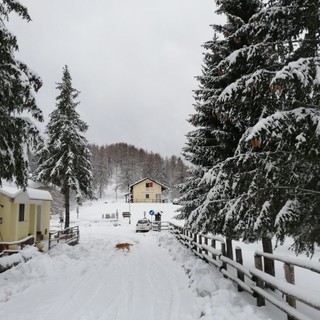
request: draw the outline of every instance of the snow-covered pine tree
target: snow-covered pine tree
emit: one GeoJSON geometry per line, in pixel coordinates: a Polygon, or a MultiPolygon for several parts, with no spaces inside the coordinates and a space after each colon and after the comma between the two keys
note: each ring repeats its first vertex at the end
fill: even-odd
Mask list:
{"type": "MultiPolygon", "coordinates": [[[[181,195],[178,201],[182,206],[176,212],[180,212],[177,216],[178,219],[188,219],[193,212],[200,206],[205,199],[206,192],[205,185],[201,183],[201,177],[203,176],[203,172],[194,172],[202,169],[199,167],[192,167],[188,169],[189,175],[184,180],[184,182],[178,185],[179,191],[181,195]]],[[[192,225],[194,226],[197,224],[195,223],[192,225]]]]}
{"type": "Polygon", "coordinates": [[[18,46],[16,37],[8,31],[5,22],[9,20],[9,14],[13,12],[29,22],[31,20],[27,10],[24,6],[13,0],[7,0],[5,1],[0,1],[0,22],[1,26],[0,31],[0,125],[1,129],[0,142],[0,185],[3,180],[14,181],[18,186],[23,188],[27,186],[28,170],[29,172],[27,153],[29,146],[38,141],[39,137],[39,132],[35,125],[26,116],[26,114],[37,121],[43,121],[42,111],[36,105],[34,93],[37,92],[42,85],[40,78],[28,69],[27,65],[15,59],[14,53],[18,50],[18,46]]]}
{"type": "Polygon", "coordinates": [[[246,38],[238,38],[234,36],[238,29],[248,21],[250,17],[258,11],[260,1],[216,1],[220,6],[216,13],[226,15],[227,20],[224,25],[212,25],[215,32],[214,39],[204,44],[205,51],[202,75],[198,77],[199,87],[195,92],[195,114],[191,115],[189,121],[196,129],[188,134],[184,155],[186,159],[198,168],[192,172],[197,175],[193,179],[189,179],[183,189],[185,193],[180,200],[182,211],[188,215],[188,224],[194,231],[223,233],[223,222],[219,213],[226,201],[226,197],[218,192],[215,196],[215,201],[208,201],[209,191],[219,177],[218,174],[221,162],[233,155],[235,151],[242,133],[237,124],[229,121],[226,110],[217,105],[216,101],[225,88],[239,76],[244,74],[249,67],[243,63],[232,73],[226,73],[223,67],[223,63],[231,53],[247,45],[246,38]],[[201,185],[195,187],[195,180],[201,185]]]}
{"type": "MultiPolygon", "coordinates": [[[[240,67],[246,68],[246,72],[237,78],[225,88],[218,98],[216,106],[226,113],[226,118],[243,133],[234,156],[221,163],[214,187],[210,190],[207,203],[215,202],[222,194],[228,200],[218,214],[223,218],[224,234],[231,233],[246,240],[270,239],[274,236],[281,241],[288,235],[295,239],[294,247],[297,252],[304,251],[313,253],[314,245],[320,243],[320,234],[319,199],[320,185],[319,181],[320,163],[318,159],[320,151],[319,96],[320,62],[319,58],[320,24],[318,1],[270,1],[244,25],[233,35],[237,39],[246,39],[247,46],[235,51],[219,64],[225,73],[233,74],[240,67]]],[[[203,210],[209,210],[209,205],[203,210]]]]}
{"type": "MultiPolygon", "coordinates": [[[[272,184],[272,196],[264,202],[268,204],[265,214],[257,216],[256,230],[263,230],[265,221],[271,222],[270,228],[275,234],[278,240],[283,241],[284,237],[289,235],[294,238],[293,248],[298,252],[304,251],[313,255],[315,245],[320,245],[320,202],[319,198],[320,190],[320,164],[319,160],[320,146],[320,117],[320,60],[319,56],[320,34],[320,22],[319,1],[315,0],[307,1],[280,1],[273,3],[257,16],[258,20],[263,22],[269,19],[271,27],[268,38],[281,44],[279,54],[280,67],[270,81],[269,86],[277,100],[277,111],[266,118],[260,120],[246,137],[247,142],[253,139],[261,141],[261,153],[267,155],[262,164],[267,179],[268,185],[272,184]]],[[[265,32],[266,27],[259,27],[258,32],[265,32]]]]}
{"type": "Polygon", "coordinates": [[[91,154],[89,150],[87,141],[84,135],[88,127],[86,123],[80,119],[79,115],[76,111],[76,106],[80,103],[75,101],[80,92],[72,87],[72,79],[67,65],[63,69],[62,83],[56,83],[59,94],[56,99],[56,108],[50,115],[50,119],[45,131],[48,136],[47,146],[38,151],[39,165],[34,174],[35,178],[41,182],[50,183],[60,188],[65,200],[65,228],[69,227],[70,219],[70,197],[72,192],[75,192],[77,202],[80,203],[85,198],[93,198],[92,181],[91,154]]]}

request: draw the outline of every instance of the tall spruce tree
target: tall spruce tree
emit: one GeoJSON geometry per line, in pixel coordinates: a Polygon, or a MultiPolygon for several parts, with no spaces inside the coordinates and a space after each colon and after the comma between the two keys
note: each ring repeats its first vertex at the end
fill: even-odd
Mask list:
{"type": "Polygon", "coordinates": [[[5,22],[9,20],[9,14],[13,12],[29,22],[31,20],[26,8],[16,1],[10,0],[0,1],[0,109],[0,124],[1,128],[0,143],[0,185],[3,180],[13,181],[20,187],[27,187],[28,169],[27,148],[38,141],[39,137],[39,132],[35,125],[27,118],[26,114],[37,121],[43,121],[41,110],[37,107],[34,94],[42,85],[40,78],[28,69],[27,65],[15,59],[14,53],[18,50],[18,46],[16,37],[10,33],[6,27],[5,22]]]}
{"type": "MultiPolygon", "coordinates": [[[[242,135],[233,156],[220,163],[217,170],[211,170],[211,180],[214,176],[214,184],[207,196],[206,203],[201,209],[204,213],[212,210],[212,205],[224,197],[225,203],[218,212],[213,213],[212,224],[220,224],[222,233],[247,240],[270,239],[275,236],[280,242],[288,235],[294,238],[294,247],[297,252],[304,251],[313,254],[314,245],[320,243],[319,189],[319,163],[318,156],[320,151],[319,126],[319,83],[320,68],[319,51],[320,23],[318,1],[307,1],[270,1],[233,35],[236,42],[246,41],[246,45],[231,54],[219,64],[222,76],[236,75],[238,70],[245,71],[237,76],[221,93],[216,99],[215,108],[224,115],[225,122],[230,122],[238,128],[242,135]]],[[[218,1],[225,4],[233,1],[218,1]]]]}
{"type": "Polygon", "coordinates": [[[38,152],[39,160],[39,165],[34,174],[37,180],[55,185],[59,187],[65,199],[65,228],[69,227],[70,219],[70,197],[73,191],[79,204],[85,198],[93,198],[92,181],[92,171],[90,159],[91,154],[87,145],[87,141],[84,135],[88,127],[86,123],[80,119],[79,115],[76,111],[76,106],[80,103],[75,101],[80,93],[72,87],[72,81],[67,65],[63,69],[62,82],[57,84],[59,94],[56,99],[56,108],[50,115],[50,119],[45,132],[48,136],[47,146],[38,152]]]}
{"type": "Polygon", "coordinates": [[[199,169],[193,171],[195,179],[190,179],[183,188],[184,194],[181,198],[182,210],[187,216],[188,224],[194,231],[223,233],[223,221],[217,219],[219,211],[225,206],[226,198],[219,195],[219,191],[214,195],[218,198],[213,201],[208,200],[211,196],[210,189],[218,178],[218,174],[221,162],[233,155],[236,149],[242,133],[237,124],[228,120],[226,112],[217,106],[217,99],[226,87],[234,81],[234,79],[246,72],[243,66],[231,73],[225,73],[221,66],[226,59],[235,51],[247,45],[246,39],[237,39],[234,35],[242,25],[248,22],[249,18],[259,10],[259,1],[216,1],[220,6],[216,13],[226,15],[228,21],[223,25],[212,25],[215,32],[214,39],[204,44],[205,51],[202,75],[198,77],[199,87],[195,92],[195,107],[196,113],[190,117],[189,121],[196,129],[187,135],[187,144],[184,150],[184,157],[199,169]],[[198,185],[194,186],[197,180],[198,185]]]}
{"type": "MultiPolygon", "coordinates": [[[[250,143],[259,141],[255,151],[259,155],[254,162],[255,169],[260,171],[260,186],[258,210],[248,218],[254,222],[252,234],[274,234],[278,240],[283,241],[286,236],[292,236],[294,240],[293,248],[298,252],[304,251],[313,254],[315,245],[320,245],[320,218],[319,211],[320,207],[319,194],[320,190],[319,173],[320,168],[319,157],[320,148],[319,129],[320,102],[319,91],[320,61],[319,57],[320,25],[319,1],[284,1],[272,2],[251,21],[257,25],[255,29],[248,28],[248,34],[253,38],[265,34],[261,45],[269,46],[270,50],[277,59],[274,63],[274,72],[268,84],[277,107],[276,112],[268,114],[255,125],[245,137],[246,141],[250,143]],[[265,27],[266,22],[270,25],[270,29],[265,27]]],[[[246,147],[239,151],[246,155],[251,153],[246,147]]]]}

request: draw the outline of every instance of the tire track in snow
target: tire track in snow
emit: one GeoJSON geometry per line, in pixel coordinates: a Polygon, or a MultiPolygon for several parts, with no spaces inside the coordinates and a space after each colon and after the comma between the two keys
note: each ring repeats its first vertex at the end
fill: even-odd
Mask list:
{"type": "Polygon", "coordinates": [[[182,310],[185,306],[181,299],[187,295],[188,292],[193,299],[193,295],[187,286],[188,280],[182,270],[175,265],[170,257],[161,260],[157,254],[161,249],[158,245],[154,233],[137,235],[139,240],[133,240],[139,243],[133,247],[129,254],[118,253],[123,256],[122,264],[117,266],[121,272],[122,280],[119,285],[124,287],[120,289],[122,296],[114,299],[111,304],[121,308],[116,319],[128,319],[128,315],[133,319],[164,319],[168,320],[189,319],[195,319],[189,316],[192,308],[186,312],[182,310]],[[187,285],[181,289],[177,284],[181,279],[187,285]],[[178,270],[173,269],[175,266],[178,270]],[[172,274],[172,270],[176,271],[172,274]]]}
{"type": "MultiPolygon", "coordinates": [[[[111,319],[116,320],[141,319],[164,320],[194,320],[192,304],[187,307],[180,301],[187,296],[191,302],[194,297],[187,285],[186,276],[166,253],[161,252],[157,242],[158,233],[138,234],[119,229],[118,233],[114,234],[102,233],[95,237],[91,234],[88,238],[83,237],[79,245],[72,247],[66,247],[52,252],[49,263],[53,265],[44,278],[30,288],[14,296],[5,305],[6,314],[0,317],[7,320],[52,320],[56,319],[99,320],[111,319]],[[119,239],[134,244],[130,253],[119,251],[115,252],[114,246],[119,239]],[[28,303],[30,295],[37,297],[37,302],[31,308],[28,303]],[[53,273],[54,266],[58,266],[61,277],[57,277],[57,269],[53,273]]],[[[36,259],[30,264],[37,263],[36,259]]],[[[21,269],[28,266],[21,265],[21,269]]]]}

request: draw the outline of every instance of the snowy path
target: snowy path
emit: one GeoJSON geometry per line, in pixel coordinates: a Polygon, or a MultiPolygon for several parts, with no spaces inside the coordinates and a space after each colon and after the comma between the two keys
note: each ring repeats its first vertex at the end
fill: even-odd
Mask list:
{"type": "MultiPolygon", "coordinates": [[[[165,249],[159,248],[156,238],[149,233],[127,236],[123,241],[129,241],[134,244],[130,253],[114,250],[115,242],[109,239],[89,240],[82,240],[80,246],[64,248],[63,260],[59,260],[58,252],[52,254],[51,261],[38,257],[28,263],[30,266],[38,260],[37,264],[46,269],[46,275],[40,269],[39,279],[33,279],[37,275],[32,274],[32,279],[5,303],[1,305],[0,318],[9,320],[68,319],[78,319],[82,320],[101,319],[194,319],[192,304],[185,305],[185,301],[192,301],[194,293],[188,288],[187,275],[172,260],[171,256],[162,254],[157,257],[157,251],[165,249]],[[30,294],[34,299],[34,304],[30,306],[30,294]],[[53,267],[45,264],[56,264],[56,273],[53,267]]],[[[23,270],[24,275],[28,276],[28,270],[23,270]]],[[[117,232],[116,237],[120,237],[117,232]]]]}
{"type": "Polygon", "coordinates": [[[139,320],[192,320],[196,319],[207,320],[255,320],[285,319],[283,315],[275,314],[273,310],[255,307],[253,299],[243,295],[239,295],[231,282],[224,279],[220,273],[213,267],[196,258],[167,231],[135,234],[135,226],[125,223],[118,227],[101,220],[80,220],[81,239],[79,245],[72,247],[66,245],[59,248],[52,249],[49,254],[39,254],[32,259],[0,275],[0,319],[9,320],[139,320]],[[114,246],[119,242],[129,242],[134,244],[130,252],[115,251],[114,246]]]}

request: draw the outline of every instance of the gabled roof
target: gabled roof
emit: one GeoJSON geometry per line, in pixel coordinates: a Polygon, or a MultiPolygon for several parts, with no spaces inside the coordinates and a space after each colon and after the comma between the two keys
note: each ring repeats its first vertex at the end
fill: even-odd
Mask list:
{"type": "Polygon", "coordinates": [[[45,201],[52,201],[52,197],[50,193],[47,191],[34,189],[32,188],[27,188],[24,192],[23,190],[13,186],[4,186],[0,188],[0,194],[1,194],[10,198],[14,200],[14,202],[20,202],[45,201]]]}
{"type": "Polygon", "coordinates": [[[169,187],[153,179],[147,177],[145,178],[144,178],[134,183],[129,186],[130,188],[146,180],[152,181],[152,182],[156,183],[162,187],[162,189],[169,189],[169,187]]]}

